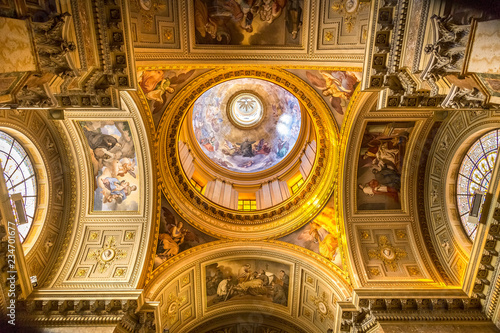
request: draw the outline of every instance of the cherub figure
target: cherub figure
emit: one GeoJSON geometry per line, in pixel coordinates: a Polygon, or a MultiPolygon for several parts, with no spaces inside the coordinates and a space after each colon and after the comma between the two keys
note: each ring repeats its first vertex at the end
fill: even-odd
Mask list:
{"type": "Polygon", "coordinates": [[[351,97],[357,83],[358,83],[358,79],[353,73],[349,72],[337,71],[333,72],[319,71],[320,76],[311,72],[307,71],[306,75],[312,85],[321,90],[324,96],[330,96],[330,103],[335,111],[342,115],[344,114],[343,109],[347,104],[347,100],[351,97]]]}
{"type": "MultiPolygon", "coordinates": [[[[145,94],[147,99],[162,104],[165,102],[165,93],[173,94],[175,90],[175,86],[181,84],[191,77],[195,70],[194,69],[184,73],[178,73],[174,71],[155,70],[151,71],[145,71],[139,74],[139,84],[145,94]]],[[[157,112],[160,108],[154,108],[153,113],[157,112]]]]}

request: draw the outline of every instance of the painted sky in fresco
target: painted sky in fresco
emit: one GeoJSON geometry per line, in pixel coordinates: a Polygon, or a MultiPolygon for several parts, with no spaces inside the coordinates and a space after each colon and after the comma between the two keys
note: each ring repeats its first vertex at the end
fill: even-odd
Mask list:
{"type": "Polygon", "coordinates": [[[298,138],[301,127],[301,113],[298,100],[291,93],[275,84],[262,80],[250,78],[244,78],[227,81],[209,89],[194,103],[192,114],[194,135],[204,153],[215,163],[231,171],[246,173],[256,172],[265,170],[279,163],[293,148],[298,138]],[[232,124],[228,118],[226,109],[231,97],[243,91],[249,91],[259,96],[265,109],[262,122],[256,128],[246,129],[241,129],[232,124]]]}
{"type": "Polygon", "coordinates": [[[95,179],[94,188],[94,211],[138,211],[139,195],[139,174],[137,158],[130,128],[129,123],[125,121],[81,121],[80,125],[86,138],[90,154],[95,179]]]}

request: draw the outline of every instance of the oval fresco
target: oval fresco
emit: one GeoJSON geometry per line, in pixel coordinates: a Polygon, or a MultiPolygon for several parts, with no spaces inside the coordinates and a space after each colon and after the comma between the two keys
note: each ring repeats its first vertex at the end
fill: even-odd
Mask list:
{"type": "Polygon", "coordinates": [[[242,78],[224,82],[209,89],[197,99],[193,107],[192,115],[194,135],[202,150],[213,162],[231,171],[243,173],[259,172],[271,168],[285,158],[293,148],[299,136],[301,128],[301,113],[298,100],[290,92],[275,84],[262,80],[250,78],[242,78]],[[259,119],[254,119],[251,127],[240,126],[234,116],[234,103],[239,103],[239,109],[244,113],[250,113],[251,108],[260,103],[263,111],[259,112],[259,119]],[[242,94],[251,98],[241,99],[242,94]]]}

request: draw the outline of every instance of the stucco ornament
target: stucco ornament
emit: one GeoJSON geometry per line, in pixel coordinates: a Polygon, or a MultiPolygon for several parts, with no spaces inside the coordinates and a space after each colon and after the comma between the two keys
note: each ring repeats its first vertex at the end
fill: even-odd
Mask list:
{"type": "Polygon", "coordinates": [[[333,310],[328,304],[327,296],[325,292],[323,292],[320,296],[316,296],[310,295],[310,299],[314,304],[315,306],[321,322],[322,322],[327,318],[334,321],[334,317],[333,310]]]}
{"type": "Polygon", "coordinates": [[[122,259],[126,257],[127,255],[126,251],[116,248],[116,242],[115,237],[109,237],[104,244],[103,248],[95,250],[89,252],[88,258],[96,260],[98,264],[98,269],[97,267],[98,272],[102,273],[106,271],[111,265],[115,260],[122,259]]]}
{"type": "Polygon", "coordinates": [[[377,259],[382,260],[387,268],[396,272],[399,259],[407,257],[407,253],[402,249],[394,247],[390,242],[386,236],[381,236],[378,241],[379,246],[375,249],[369,250],[368,254],[371,259],[377,259]]]}

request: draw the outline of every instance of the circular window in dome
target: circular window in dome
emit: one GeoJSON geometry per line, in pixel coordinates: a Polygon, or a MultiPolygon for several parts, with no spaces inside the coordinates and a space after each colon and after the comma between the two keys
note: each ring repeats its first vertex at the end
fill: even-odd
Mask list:
{"type": "Polygon", "coordinates": [[[469,213],[472,207],[473,196],[477,190],[483,192],[487,191],[492,172],[497,156],[499,145],[500,145],[499,130],[497,129],[484,135],[471,146],[463,160],[460,168],[457,183],[457,199],[458,209],[462,224],[468,236],[472,241],[475,238],[478,224],[473,224],[468,222],[469,213]]]}
{"type": "Polygon", "coordinates": [[[243,173],[250,173],[266,170],[276,165],[286,157],[293,149],[299,137],[302,119],[299,102],[295,96],[279,85],[263,80],[251,78],[242,78],[224,82],[209,89],[194,102],[192,113],[192,122],[193,136],[204,154],[214,163],[221,167],[234,172],[243,173]]]}
{"type": "Polygon", "coordinates": [[[0,131],[0,158],[4,176],[9,194],[19,193],[22,195],[26,216],[27,223],[18,225],[18,229],[21,241],[24,242],[31,228],[35,214],[37,198],[37,184],[36,177],[32,162],[25,150],[20,143],[7,133],[0,131]]]}
{"type": "Polygon", "coordinates": [[[252,128],[256,126],[263,120],[263,116],[264,110],[261,100],[255,94],[251,93],[237,93],[231,100],[228,111],[229,120],[236,126],[244,129],[248,129],[252,128]]]}

